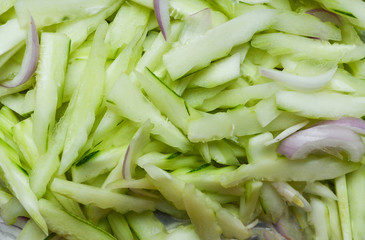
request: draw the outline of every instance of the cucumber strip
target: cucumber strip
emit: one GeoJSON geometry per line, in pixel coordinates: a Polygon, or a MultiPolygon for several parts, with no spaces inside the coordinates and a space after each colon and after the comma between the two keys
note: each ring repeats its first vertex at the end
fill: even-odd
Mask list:
{"type": "Polygon", "coordinates": [[[239,208],[239,216],[242,223],[247,224],[253,221],[256,217],[256,207],[260,196],[261,190],[263,183],[258,181],[249,181],[245,183],[245,189],[246,187],[245,195],[241,196],[239,208]]]}
{"type": "Polygon", "coordinates": [[[134,238],[132,232],[124,215],[114,212],[112,212],[108,214],[107,218],[112,230],[114,235],[115,235],[118,240],[134,240],[134,238]]]}
{"type": "Polygon", "coordinates": [[[72,0],[67,0],[60,2],[54,0],[50,1],[46,0],[20,0],[15,3],[15,9],[21,26],[25,26],[28,21],[30,14],[34,19],[35,23],[38,28],[72,20],[85,18],[96,14],[102,11],[110,6],[118,0],[83,0],[75,2],[72,0]]]}
{"type": "Polygon", "coordinates": [[[40,211],[46,220],[47,224],[51,230],[59,235],[70,239],[91,240],[93,239],[98,240],[116,240],[113,236],[94,225],[82,219],[72,215],[66,212],[51,202],[45,199],[41,199],[39,202],[40,211]]]}
{"type": "Polygon", "coordinates": [[[238,88],[224,90],[219,93],[215,96],[211,98],[205,100],[199,108],[204,111],[212,111],[218,108],[230,108],[235,107],[239,105],[244,105],[251,100],[262,99],[267,98],[271,96],[281,88],[277,84],[273,83],[263,83],[265,84],[260,84],[238,88]]]}
{"type": "Polygon", "coordinates": [[[129,144],[132,138],[137,131],[139,127],[136,123],[128,120],[123,120],[123,122],[119,122],[116,128],[110,129],[111,132],[107,132],[104,134],[106,134],[104,138],[97,141],[97,139],[93,139],[93,147],[86,153],[84,155],[91,153],[94,151],[99,151],[108,150],[112,148],[116,148],[125,146],[129,144]]]}
{"type": "Polygon", "coordinates": [[[64,88],[62,96],[63,96],[62,102],[69,102],[78,84],[85,67],[87,63],[87,60],[81,59],[72,59],[74,60],[70,60],[67,67],[67,71],[64,84],[64,88]]]}
{"type": "Polygon", "coordinates": [[[37,70],[37,74],[35,100],[35,105],[33,117],[33,137],[38,149],[39,153],[42,154],[46,151],[47,147],[48,137],[55,124],[55,117],[57,108],[61,105],[63,89],[67,66],[70,40],[65,35],[56,33],[44,33],[41,35],[40,54],[40,61],[37,70]]]}
{"type": "Polygon", "coordinates": [[[21,28],[17,19],[11,19],[4,24],[0,26],[0,35],[3,36],[0,40],[0,56],[9,51],[25,40],[26,36],[26,30],[21,28]]]}
{"type": "Polygon", "coordinates": [[[10,190],[23,206],[32,218],[42,230],[43,232],[47,233],[47,227],[46,223],[44,219],[41,215],[38,208],[38,202],[36,197],[32,191],[29,185],[29,180],[28,176],[23,168],[14,162],[10,160],[6,154],[3,145],[0,149],[0,154],[1,158],[0,165],[2,175],[9,186],[10,190]]]}
{"type": "Polygon", "coordinates": [[[192,240],[200,240],[199,236],[196,233],[193,226],[192,224],[188,225],[180,226],[172,230],[165,239],[166,240],[183,240],[187,239],[192,240]]]}
{"type": "Polygon", "coordinates": [[[19,114],[21,116],[26,117],[28,116],[34,111],[35,107],[35,96],[36,94],[34,89],[30,89],[32,90],[29,90],[25,93],[17,93],[1,97],[0,102],[4,105],[11,109],[15,112],[19,114]]]}
{"type": "Polygon", "coordinates": [[[267,5],[268,5],[276,9],[283,10],[289,10],[290,12],[291,8],[291,4],[289,0],[272,0],[267,3],[267,5]]]}
{"type": "Polygon", "coordinates": [[[100,222],[104,219],[111,210],[109,209],[102,209],[94,205],[90,204],[84,207],[85,214],[88,220],[92,222],[94,224],[98,226],[99,226],[100,222]]]}
{"type": "Polygon", "coordinates": [[[183,198],[181,193],[184,191],[185,183],[178,179],[172,176],[168,173],[157,167],[151,164],[146,164],[142,166],[147,173],[148,177],[155,186],[159,191],[167,200],[172,202],[175,207],[179,210],[185,210],[185,206],[183,198]]]}
{"type": "Polygon", "coordinates": [[[183,97],[188,104],[192,107],[196,108],[200,108],[203,103],[206,99],[212,98],[222,91],[224,89],[227,87],[227,84],[223,85],[221,85],[214,88],[207,89],[203,88],[198,88],[188,89],[183,93],[183,97]]]}
{"type": "Polygon", "coordinates": [[[15,224],[18,217],[30,217],[29,215],[17,198],[11,196],[9,200],[9,201],[2,205],[0,210],[1,216],[5,223],[9,225],[15,224]]]}
{"type": "Polygon", "coordinates": [[[141,83],[142,87],[147,94],[151,102],[177,127],[186,133],[187,129],[188,122],[190,118],[190,113],[185,101],[172,90],[161,80],[152,72],[148,68],[142,74],[137,72],[138,81],[141,83]]]}
{"type": "Polygon", "coordinates": [[[186,185],[182,194],[185,207],[191,221],[195,228],[197,235],[202,239],[221,240],[220,236],[222,233],[221,227],[217,224],[217,218],[214,212],[211,208],[207,207],[207,204],[204,197],[201,193],[197,192],[193,184],[187,184],[186,185]]]}
{"type": "Polygon", "coordinates": [[[231,138],[248,135],[260,133],[267,131],[276,131],[283,130],[298,123],[303,121],[303,118],[292,115],[288,115],[286,112],[282,113],[273,121],[264,128],[263,129],[257,119],[257,118],[253,108],[239,107],[238,108],[213,114],[206,114],[200,118],[196,119],[190,121],[188,127],[188,137],[191,142],[200,142],[218,140],[225,138],[229,139],[231,138]],[[242,119],[246,119],[243,122],[242,119]],[[215,126],[221,126],[218,128],[215,126]]]}
{"type": "Polygon", "coordinates": [[[325,204],[320,200],[314,197],[310,197],[310,203],[313,209],[311,213],[310,214],[310,221],[311,221],[314,228],[315,235],[315,239],[329,239],[329,232],[328,211],[325,204]]]}
{"type": "MultiPolygon", "coordinates": [[[[64,147],[66,137],[70,125],[74,127],[80,123],[84,126],[78,129],[78,131],[86,130],[84,128],[90,128],[90,126],[86,126],[84,122],[78,120],[82,119],[86,121],[88,120],[92,120],[92,116],[90,119],[85,118],[86,114],[82,111],[76,113],[81,114],[80,119],[73,119],[72,115],[75,109],[82,108],[83,111],[93,107],[90,103],[88,88],[82,88],[81,94],[79,94],[78,90],[74,93],[65,113],[56,125],[49,139],[47,152],[40,156],[30,175],[30,182],[32,189],[37,196],[40,197],[45,193],[47,186],[52,177],[59,168],[60,163],[59,160],[59,155],[64,147]],[[75,121],[72,125],[71,120],[75,121]]],[[[98,51],[103,51],[102,46],[104,46],[103,40],[103,32],[106,32],[106,25],[102,25],[98,34],[98,41],[94,44],[93,53],[84,70],[85,74],[77,88],[81,88],[83,81],[85,85],[87,83],[89,74],[93,73],[103,66],[100,66],[95,69],[94,64],[100,64],[101,59],[106,57],[104,52],[99,55],[98,51]]],[[[84,143],[80,142],[75,145],[73,150],[77,149],[84,143]]],[[[91,80],[99,80],[95,74],[91,76],[91,80]]],[[[95,102],[102,99],[93,98],[94,103],[95,102]]],[[[102,89],[94,89],[95,91],[102,92],[102,89]]],[[[78,135],[84,139],[87,137],[78,135]]],[[[92,125],[93,121],[88,124],[92,125]]]]}
{"type": "Polygon", "coordinates": [[[100,105],[103,97],[104,77],[104,65],[106,60],[106,56],[104,40],[107,28],[107,23],[105,22],[99,26],[95,34],[89,59],[79,84],[77,94],[70,104],[73,108],[69,116],[70,120],[67,131],[66,136],[67,141],[65,141],[61,162],[57,173],[60,175],[67,171],[75,161],[83,145],[86,143],[87,137],[95,120],[95,114],[100,105]],[[93,98],[89,98],[90,94],[93,98]]]}
{"type": "Polygon", "coordinates": [[[234,2],[233,2],[229,0],[208,0],[207,2],[211,4],[213,8],[214,8],[225,14],[227,16],[231,18],[234,17],[235,10],[235,6],[234,2]]]}
{"type": "Polygon", "coordinates": [[[139,214],[134,213],[130,213],[126,214],[126,218],[130,226],[133,230],[134,232],[140,240],[152,240],[165,239],[167,233],[164,226],[151,211],[146,211],[146,212],[139,214]]]}
{"type": "Polygon", "coordinates": [[[154,127],[148,119],[146,122],[144,122],[134,135],[129,144],[124,157],[123,166],[123,178],[128,179],[126,180],[132,179],[135,177],[136,167],[136,161],[141,155],[144,148],[150,141],[150,137],[151,129],[154,127]]]}
{"type": "Polygon", "coordinates": [[[240,62],[241,58],[239,53],[236,53],[231,56],[225,58],[212,63],[209,67],[203,69],[195,73],[191,76],[191,80],[188,87],[195,87],[212,88],[224,84],[237,78],[240,76],[240,62]]]}
{"type": "Polygon", "coordinates": [[[74,52],[87,38],[90,34],[96,30],[98,25],[102,23],[102,22],[116,11],[121,5],[125,1],[116,1],[106,8],[95,15],[90,17],[75,20],[59,24],[56,27],[56,32],[62,33],[66,35],[71,40],[70,53],[74,52]]]}
{"type": "Polygon", "coordinates": [[[71,110],[69,107],[66,111],[65,116],[62,117],[56,125],[54,131],[49,139],[49,148],[46,153],[41,155],[32,169],[30,176],[30,183],[32,190],[36,195],[39,198],[45,194],[47,186],[53,176],[57,170],[59,165],[59,155],[62,150],[66,136],[67,127],[70,120],[67,116],[71,110]]]}
{"type": "Polygon", "coordinates": [[[239,196],[243,194],[244,190],[242,186],[237,186],[230,188],[223,187],[220,181],[222,176],[229,173],[234,171],[235,168],[233,166],[229,166],[218,168],[211,166],[203,165],[197,168],[189,170],[190,169],[184,170],[177,170],[171,173],[172,175],[186,183],[194,184],[195,187],[203,191],[208,191],[216,193],[233,195],[235,196],[239,196]]]}
{"type": "Polygon", "coordinates": [[[5,1],[1,1],[0,6],[0,15],[1,15],[10,9],[15,4],[16,0],[3,0],[5,1]]]}
{"type": "Polygon", "coordinates": [[[32,219],[29,219],[25,225],[21,233],[20,234],[17,238],[17,240],[36,240],[45,239],[47,236],[36,224],[32,219]]]}
{"type": "Polygon", "coordinates": [[[309,193],[313,195],[316,195],[323,198],[324,199],[337,200],[337,197],[332,191],[329,187],[319,182],[308,182],[303,190],[304,192],[309,193]]]}
{"type": "Polygon", "coordinates": [[[233,172],[223,175],[221,181],[224,186],[234,186],[240,182],[250,179],[257,179],[271,181],[314,181],[328,179],[333,179],[355,170],[359,168],[359,164],[355,164],[350,162],[346,162],[333,157],[312,157],[301,161],[293,161],[283,158],[279,158],[274,161],[267,161],[243,165],[233,172]],[[321,170],[326,167],[326,172],[321,170]]]}
{"type": "Polygon", "coordinates": [[[135,67],[133,63],[138,59],[139,59],[141,54],[140,49],[141,51],[142,44],[146,38],[145,30],[141,29],[136,35],[121,52],[118,56],[107,69],[106,72],[105,95],[108,95],[111,91],[114,85],[117,80],[123,73],[127,75],[131,73],[132,69],[135,67]]]}
{"type": "Polygon", "coordinates": [[[179,38],[179,42],[184,44],[185,43],[191,39],[205,32],[211,28],[212,26],[212,20],[211,15],[212,10],[209,8],[202,10],[185,18],[185,22],[184,27],[181,33],[179,38]]]}
{"type": "Polygon", "coordinates": [[[103,209],[107,209],[111,208],[120,213],[125,213],[129,211],[142,212],[146,210],[153,210],[155,206],[155,202],[141,198],[117,193],[106,190],[96,187],[72,182],[55,178],[50,186],[51,190],[62,195],[70,198],[77,202],[85,205],[92,204],[98,207],[103,209]]]}
{"type": "Polygon", "coordinates": [[[210,158],[216,162],[223,165],[231,165],[236,166],[240,165],[240,164],[233,151],[228,143],[224,141],[211,141],[213,142],[208,142],[208,143],[210,158]]]}
{"type": "Polygon", "coordinates": [[[32,130],[33,126],[33,121],[30,117],[20,122],[13,127],[13,135],[14,141],[19,147],[20,151],[21,151],[25,161],[30,168],[34,167],[36,161],[38,160],[39,156],[38,150],[33,138],[32,130]]]}
{"type": "Polygon", "coordinates": [[[362,60],[351,63],[349,65],[351,69],[353,74],[356,78],[365,79],[365,72],[364,68],[365,64],[365,60],[363,58],[362,60]]]}
{"type": "MultiPolygon", "coordinates": [[[[22,49],[25,44],[25,41],[23,41],[8,51],[1,55],[0,56],[0,67],[3,67],[8,61],[10,59],[21,49],[22,49]]],[[[7,89],[9,88],[2,87],[2,88],[7,89]]]]}
{"type": "Polygon", "coordinates": [[[323,22],[318,18],[309,14],[305,13],[298,13],[287,11],[278,14],[277,20],[273,26],[274,29],[288,33],[309,37],[318,38],[322,40],[328,40],[341,41],[341,33],[340,29],[333,24],[329,22],[323,22]]]}
{"type": "Polygon", "coordinates": [[[255,110],[257,118],[257,119],[262,127],[264,127],[266,126],[276,118],[280,115],[280,111],[278,110],[276,105],[275,102],[275,97],[273,96],[262,100],[255,106],[255,110]]]}
{"type": "Polygon", "coordinates": [[[324,198],[323,201],[325,203],[328,210],[328,216],[327,218],[329,222],[329,230],[330,239],[340,239],[342,238],[341,225],[339,217],[339,213],[338,206],[336,201],[332,199],[324,198]]]}
{"type": "Polygon", "coordinates": [[[165,154],[157,152],[150,152],[142,156],[137,159],[137,165],[143,168],[143,165],[146,164],[150,163],[162,169],[167,170],[176,170],[182,168],[195,168],[201,166],[203,163],[200,157],[196,156],[186,156],[182,155],[172,158],[171,159],[171,154],[165,154]]]}
{"type": "Polygon", "coordinates": [[[321,0],[321,4],[323,4],[327,9],[348,19],[354,24],[357,25],[362,28],[365,28],[365,6],[364,6],[362,1],[358,0],[350,0],[346,2],[346,4],[345,5],[342,1],[336,0],[335,1],[329,0],[321,0]]]}
{"type": "Polygon", "coordinates": [[[125,189],[129,188],[138,189],[149,189],[156,190],[156,189],[150,181],[146,178],[141,178],[143,179],[136,179],[138,180],[132,179],[128,180],[122,179],[117,180],[106,186],[106,188],[110,190],[119,189],[125,189]]]}
{"type": "Polygon", "coordinates": [[[111,110],[107,109],[99,123],[93,134],[93,145],[95,145],[100,142],[106,139],[107,136],[112,133],[117,126],[122,124],[125,125],[125,119],[111,110]]]}
{"type": "Polygon", "coordinates": [[[154,125],[152,132],[155,138],[183,152],[189,151],[191,147],[189,142],[183,134],[169,121],[163,117],[158,109],[146,98],[138,87],[134,85],[130,78],[126,75],[122,75],[115,84],[112,91],[107,98],[108,106],[115,110],[123,116],[137,122],[142,123],[149,119],[154,125]],[[134,102],[138,108],[132,107],[127,102],[134,102]]]}
{"type": "Polygon", "coordinates": [[[247,154],[247,159],[248,163],[255,163],[269,161],[274,161],[277,159],[276,146],[274,145],[265,145],[266,142],[271,141],[273,140],[273,136],[270,132],[266,132],[252,137],[248,140],[248,144],[246,148],[247,154]]]}
{"type": "MultiPolygon", "coordinates": [[[[362,204],[362,192],[358,189],[360,189],[364,186],[365,174],[365,168],[361,166],[358,170],[351,173],[346,176],[347,191],[348,199],[348,205],[350,216],[350,221],[352,229],[352,233],[353,239],[361,239],[363,235],[362,227],[365,223],[364,219],[365,209],[362,204]]],[[[340,201],[339,204],[340,206],[340,201]]],[[[340,212],[341,214],[341,209],[340,212]]]]}
{"type": "Polygon", "coordinates": [[[10,58],[0,69],[1,70],[0,75],[0,81],[5,81],[13,79],[16,74],[18,73],[21,66],[21,65],[19,62],[12,58],[10,58]]]}
{"type": "Polygon", "coordinates": [[[284,201],[270,183],[266,182],[263,182],[260,195],[260,203],[264,214],[269,217],[272,221],[276,223],[288,210],[286,209],[288,208],[285,202],[284,201]]]}
{"type": "Polygon", "coordinates": [[[258,31],[262,31],[272,24],[276,12],[273,10],[268,10],[264,9],[249,12],[234,19],[220,25],[208,31],[204,34],[190,41],[183,45],[174,48],[163,56],[163,61],[172,79],[178,79],[193,69],[196,70],[200,69],[208,65],[213,60],[226,56],[232,48],[236,45],[242,44],[251,39],[252,35],[258,31]],[[205,56],[203,57],[195,58],[191,56],[205,56]],[[239,28],[244,30],[240,31],[235,30],[239,28]],[[231,36],[227,39],[225,36],[231,36]]]}
{"type": "MultiPolygon", "coordinates": [[[[157,67],[162,61],[163,55],[168,51],[171,49],[171,43],[166,41],[165,40],[161,32],[159,34],[156,38],[151,47],[147,52],[145,52],[138,62],[136,66],[135,70],[139,72],[143,72],[147,66],[151,71],[155,71],[157,67]]],[[[177,40],[181,31],[182,31],[183,25],[181,22],[172,22],[171,25],[171,31],[169,37],[169,41],[173,42],[177,40]]]]}
{"type": "Polygon", "coordinates": [[[84,214],[78,203],[72,200],[57,193],[53,193],[55,198],[65,210],[72,214],[81,218],[85,218],[84,214]]]}
{"type": "MultiPolygon", "coordinates": [[[[55,199],[66,211],[72,214],[81,218],[85,218],[84,214],[79,204],[76,202],[72,200],[57,193],[53,193],[53,195],[55,199]]],[[[60,177],[65,180],[66,180],[65,176],[58,176],[60,177]]]]}
{"type": "Polygon", "coordinates": [[[359,96],[347,95],[333,92],[325,91],[318,92],[314,93],[302,93],[290,91],[279,91],[276,95],[276,102],[279,109],[286,111],[293,112],[300,116],[304,116],[310,118],[314,118],[319,119],[323,118],[330,119],[337,119],[343,116],[361,117],[365,115],[365,97],[359,96]]]}
{"type": "Polygon", "coordinates": [[[336,43],[331,44],[327,41],[323,41],[290,34],[280,33],[268,33],[266,34],[257,35],[252,39],[251,43],[253,47],[265,50],[275,56],[289,54],[296,59],[301,60],[306,59],[345,63],[355,61],[362,59],[365,54],[365,45],[344,44],[336,43]]]}
{"type": "Polygon", "coordinates": [[[211,14],[213,26],[216,26],[227,21],[229,19],[223,13],[218,11],[214,9],[213,10],[211,6],[207,1],[201,0],[170,0],[169,2],[170,12],[170,16],[174,17],[176,19],[185,19],[192,15],[193,14],[198,12],[207,8],[211,8],[212,9],[211,14]]]}
{"type": "Polygon", "coordinates": [[[110,185],[118,180],[123,179],[123,173],[124,157],[126,153],[127,149],[128,148],[124,148],[120,156],[119,160],[117,164],[114,168],[109,174],[105,180],[102,186],[103,189],[110,189],[111,187],[110,185]]]}
{"type": "Polygon", "coordinates": [[[96,151],[95,154],[91,153],[90,155],[87,155],[71,168],[73,182],[74,181],[79,183],[87,181],[102,174],[107,173],[111,170],[117,165],[118,161],[122,155],[123,152],[125,152],[125,146],[119,147],[104,151],[96,151]]]}
{"type": "Polygon", "coordinates": [[[129,44],[139,31],[143,31],[146,27],[149,21],[151,12],[150,9],[144,7],[140,5],[136,4],[132,2],[127,2],[119,8],[114,19],[109,26],[106,36],[105,41],[110,47],[111,52],[115,54],[120,48],[122,49],[128,44],[129,44]]]}

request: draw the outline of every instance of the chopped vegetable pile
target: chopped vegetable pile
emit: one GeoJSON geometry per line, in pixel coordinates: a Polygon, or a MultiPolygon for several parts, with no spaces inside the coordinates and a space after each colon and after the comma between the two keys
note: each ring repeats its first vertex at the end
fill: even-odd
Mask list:
{"type": "Polygon", "coordinates": [[[364,232],[365,144],[365,15],[365,2],[361,0],[75,0],[1,0],[0,8],[0,215],[6,225],[0,223],[0,239],[11,239],[161,240],[280,239],[317,239],[352,240],[363,239],[364,232]]]}

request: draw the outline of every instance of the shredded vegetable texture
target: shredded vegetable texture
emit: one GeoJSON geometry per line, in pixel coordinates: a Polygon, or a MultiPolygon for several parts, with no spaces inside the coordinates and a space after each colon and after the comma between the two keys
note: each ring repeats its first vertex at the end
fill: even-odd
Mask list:
{"type": "Polygon", "coordinates": [[[365,194],[364,139],[365,119],[365,2],[360,0],[267,0],[261,1],[205,0],[0,0],[0,160],[0,239],[81,239],[154,240],[287,239],[304,240],[309,239],[364,239],[365,194]]]}

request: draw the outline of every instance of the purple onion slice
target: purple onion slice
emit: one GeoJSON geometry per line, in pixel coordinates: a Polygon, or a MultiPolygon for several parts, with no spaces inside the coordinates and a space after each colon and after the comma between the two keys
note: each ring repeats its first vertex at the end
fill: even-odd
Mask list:
{"type": "Polygon", "coordinates": [[[166,42],[169,36],[170,20],[169,8],[168,4],[168,0],[154,0],[153,2],[155,14],[160,28],[166,42]]]}
{"type": "Polygon", "coordinates": [[[34,73],[36,69],[38,64],[39,54],[39,40],[37,30],[33,18],[31,17],[27,34],[26,44],[26,48],[20,70],[19,72],[12,80],[1,83],[1,86],[8,88],[13,88],[18,86],[24,83],[30,79],[34,73]]]}

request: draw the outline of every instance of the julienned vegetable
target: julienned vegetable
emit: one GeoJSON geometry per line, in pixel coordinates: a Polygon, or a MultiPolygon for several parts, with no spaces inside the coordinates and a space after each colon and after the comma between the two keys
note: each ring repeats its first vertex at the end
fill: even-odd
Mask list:
{"type": "Polygon", "coordinates": [[[4,82],[0,85],[4,87],[11,88],[16,87],[24,83],[30,79],[35,71],[37,67],[39,55],[39,41],[38,34],[36,26],[32,17],[31,16],[27,33],[26,48],[21,66],[21,67],[17,75],[10,81],[4,82]]]}
{"type": "Polygon", "coordinates": [[[5,223],[11,225],[26,218],[26,223],[18,239],[97,239],[140,240],[303,239],[362,239],[365,210],[363,189],[365,185],[364,159],[365,109],[365,3],[359,0],[337,1],[318,0],[314,1],[280,0],[263,1],[197,0],[81,0],[77,2],[70,0],[15,0],[0,2],[0,137],[0,214],[5,223]]]}

